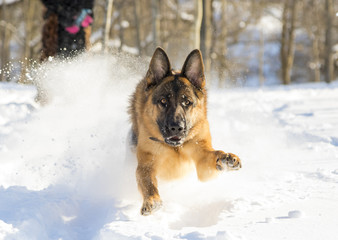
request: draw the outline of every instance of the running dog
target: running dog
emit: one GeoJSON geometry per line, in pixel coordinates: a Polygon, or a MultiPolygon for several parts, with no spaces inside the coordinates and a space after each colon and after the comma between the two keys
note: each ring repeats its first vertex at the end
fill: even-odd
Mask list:
{"type": "Polygon", "coordinates": [[[141,210],[141,215],[148,215],[159,208],[162,204],[158,189],[157,178],[168,180],[179,178],[191,170],[196,169],[199,180],[205,181],[216,176],[224,169],[236,170],[241,168],[241,160],[234,154],[212,149],[211,137],[207,117],[207,95],[205,85],[204,67],[201,52],[197,49],[192,51],[187,57],[180,72],[171,69],[169,59],[163,48],[157,48],[154,53],[145,77],[139,82],[131,99],[129,111],[132,123],[132,142],[135,148],[138,161],[136,173],[138,186],[143,198],[143,204],[141,210]]]}

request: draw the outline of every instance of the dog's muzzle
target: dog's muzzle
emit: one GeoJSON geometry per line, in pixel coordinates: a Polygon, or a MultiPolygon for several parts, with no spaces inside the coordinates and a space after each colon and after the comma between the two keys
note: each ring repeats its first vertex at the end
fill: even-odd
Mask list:
{"type": "Polygon", "coordinates": [[[166,143],[171,146],[175,146],[174,147],[182,145],[186,136],[186,129],[185,122],[183,121],[178,121],[176,122],[171,122],[167,124],[166,129],[166,133],[164,137],[166,143]]]}

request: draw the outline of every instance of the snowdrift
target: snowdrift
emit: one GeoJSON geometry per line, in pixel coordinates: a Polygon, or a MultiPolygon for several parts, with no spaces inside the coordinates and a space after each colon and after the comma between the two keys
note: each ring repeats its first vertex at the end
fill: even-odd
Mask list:
{"type": "Polygon", "coordinates": [[[130,126],[126,110],[129,98],[136,84],[145,74],[148,64],[147,59],[137,58],[122,55],[106,56],[87,54],[68,62],[51,61],[35,69],[34,80],[46,96],[47,104],[42,106],[35,103],[36,87],[11,84],[0,84],[0,238],[7,239],[335,239],[337,234],[334,221],[338,213],[337,203],[338,197],[338,85],[313,84],[271,88],[225,90],[209,89],[209,116],[214,148],[238,154],[243,161],[243,168],[236,172],[226,172],[216,179],[206,183],[199,183],[195,174],[174,182],[159,182],[159,188],[164,204],[163,208],[152,216],[144,217],[139,214],[142,199],[137,189],[135,177],[136,160],[127,145],[127,136],[130,126]]]}

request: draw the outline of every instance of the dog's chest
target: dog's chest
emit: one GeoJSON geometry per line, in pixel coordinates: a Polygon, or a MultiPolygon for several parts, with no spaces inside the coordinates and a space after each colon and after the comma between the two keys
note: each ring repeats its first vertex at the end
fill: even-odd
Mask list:
{"type": "Polygon", "coordinates": [[[193,160],[189,154],[187,154],[183,151],[177,151],[172,149],[168,149],[170,150],[165,151],[164,150],[160,156],[158,156],[156,167],[158,177],[165,180],[170,180],[180,178],[184,176],[188,173],[195,169],[194,163],[193,160]]]}

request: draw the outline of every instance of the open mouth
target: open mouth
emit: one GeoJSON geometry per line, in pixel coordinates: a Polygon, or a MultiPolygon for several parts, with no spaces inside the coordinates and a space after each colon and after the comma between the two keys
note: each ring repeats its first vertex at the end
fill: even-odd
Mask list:
{"type": "Polygon", "coordinates": [[[165,142],[170,145],[173,146],[178,146],[182,144],[183,142],[183,138],[182,138],[178,136],[173,136],[171,137],[165,138],[165,142]]]}

